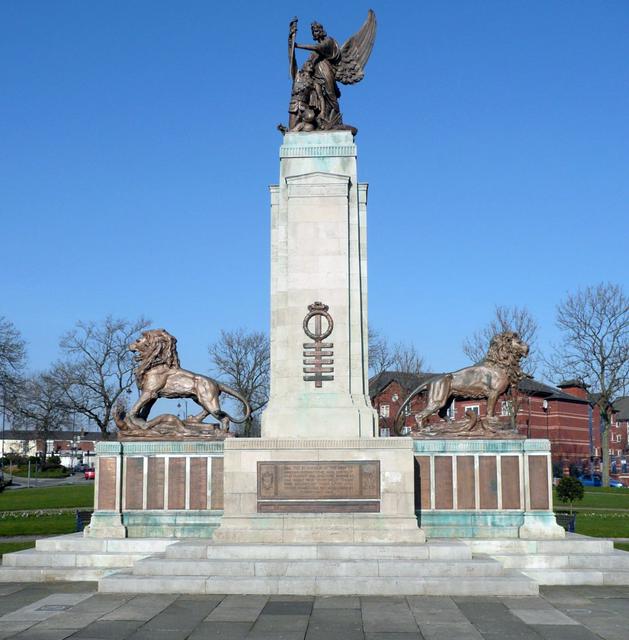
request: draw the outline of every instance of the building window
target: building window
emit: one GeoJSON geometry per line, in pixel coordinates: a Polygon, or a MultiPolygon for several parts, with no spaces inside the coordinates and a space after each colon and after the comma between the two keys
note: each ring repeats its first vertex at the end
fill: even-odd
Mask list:
{"type": "Polygon", "coordinates": [[[509,416],[513,415],[513,405],[511,400],[506,400],[508,401],[502,401],[501,404],[501,415],[504,416],[509,416]]]}
{"type": "Polygon", "coordinates": [[[380,416],[384,418],[388,418],[389,416],[389,405],[387,404],[382,404],[384,405],[380,405],[380,416]]]}
{"type": "Polygon", "coordinates": [[[403,411],[404,416],[409,416],[411,413],[411,403],[409,402],[405,407],[403,411]]]}
{"type": "Polygon", "coordinates": [[[397,402],[399,398],[398,394],[393,394],[391,399],[392,399],[393,402],[397,402]]]}
{"type": "Polygon", "coordinates": [[[470,411],[476,414],[477,416],[480,415],[480,409],[479,405],[467,405],[463,408],[466,413],[470,411]]]}
{"type": "Polygon", "coordinates": [[[456,418],[456,402],[454,399],[447,410],[447,418],[450,420],[455,420],[456,418]]]}

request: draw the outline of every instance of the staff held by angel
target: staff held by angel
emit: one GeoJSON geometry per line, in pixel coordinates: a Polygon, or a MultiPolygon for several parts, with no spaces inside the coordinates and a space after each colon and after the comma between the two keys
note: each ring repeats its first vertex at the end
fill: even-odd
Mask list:
{"type": "Polygon", "coordinates": [[[371,53],[375,39],[376,29],[376,19],[373,11],[369,10],[367,18],[359,31],[340,46],[336,40],[328,35],[321,23],[313,22],[311,28],[314,44],[300,44],[296,43],[297,25],[297,17],[291,21],[289,29],[289,60],[292,88],[289,106],[289,127],[279,125],[281,132],[289,132],[323,130],[349,130],[356,134],[356,128],[343,123],[339,102],[341,94],[337,82],[344,84],[354,84],[363,79],[365,66],[371,53]],[[301,68],[298,67],[295,52],[296,48],[312,52],[301,68]]]}

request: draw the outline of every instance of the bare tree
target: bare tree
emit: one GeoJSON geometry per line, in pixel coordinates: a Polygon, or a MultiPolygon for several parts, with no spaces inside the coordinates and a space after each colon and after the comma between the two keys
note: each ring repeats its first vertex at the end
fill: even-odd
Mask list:
{"type": "Polygon", "coordinates": [[[424,360],[415,346],[411,343],[398,342],[392,345],[387,338],[381,335],[376,329],[369,328],[369,368],[374,376],[384,371],[389,370],[411,373],[420,373],[424,371],[424,360]]]}
{"type": "Polygon", "coordinates": [[[377,375],[382,372],[392,368],[394,360],[392,350],[386,338],[379,333],[376,329],[369,327],[368,340],[368,352],[369,368],[373,376],[377,375]]]}
{"type": "Polygon", "coordinates": [[[20,379],[23,373],[26,361],[26,354],[25,343],[19,331],[12,322],[3,316],[0,316],[0,385],[1,389],[0,402],[2,405],[2,410],[3,420],[8,407],[8,399],[15,393],[20,379]]]}
{"type": "Polygon", "coordinates": [[[548,363],[548,373],[576,379],[589,386],[592,402],[598,407],[601,423],[601,444],[603,463],[603,485],[607,486],[609,479],[609,430],[613,399],[625,391],[629,382],[629,299],[621,286],[609,282],[585,288],[569,295],[558,305],[556,323],[563,335],[561,343],[555,347],[548,363]]]}
{"type": "Polygon", "coordinates": [[[537,347],[537,339],[538,323],[526,307],[510,306],[496,306],[494,316],[485,327],[477,331],[465,340],[463,344],[463,353],[474,363],[479,362],[485,358],[490,342],[494,336],[505,331],[517,332],[520,336],[529,346],[529,355],[523,363],[523,370],[533,376],[538,364],[537,347]]]}
{"type": "Polygon", "coordinates": [[[56,432],[70,425],[70,412],[65,401],[64,391],[49,372],[33,375],[23,380],[19,387],[19,393],[13,396],[13,413],[15,426],[34,431],[43,442],[43,454],[45,460],[47,453],[47,440],[56,432]]]}
{"type": "Polygon", "coordinates": [[[66,358],[54,366],[53,377],[63,392],[66,405],[71,412],[78,414],[97,425],[104,438],[108,437],[113,423],[112,416],[113,409],[118,401],[125,402],[125,394],[130,393],[134,382],[133,375],[134,365],[132,355],[128,350],[128,345],[136,338],[139,333],[148,327],[148,321],[142,318],[132,322],[127,320],[108,317],[99,324],[92,322],[80,322],[70,331],[61,338],[60,347],[66,358]]]}
{"type": "Polygon", "coordinates": [[[208,348],[213,371],[225,384],[232,387],[244,396],[250,404],[252,411],[250,418],[244,423],[244,436],[252,436],[253,426],[259,419],[259,415],[268,402],[269,396],[270,368],[270,343],[267,335],[260,332],[248,332],[243,329],[232,331],[221,331],[220,338],[208,348]]]}

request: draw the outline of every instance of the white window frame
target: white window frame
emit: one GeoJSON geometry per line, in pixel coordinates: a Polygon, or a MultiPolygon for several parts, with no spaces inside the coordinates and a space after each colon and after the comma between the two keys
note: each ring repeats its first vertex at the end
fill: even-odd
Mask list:
{"type": "Polygon", "coordinates": [[[502,401],[501,402],[501,416],[509,416],[513,415],[513,402],[510,400],[504,400],[502,401]]]}
{"type": "Polygon", "coordinates": [[[480,416],[480,407],[479,403],[474,405],[465,405],[464,408],[464,413],[467,413],[468,410],[471,410],[476,413],[477,416],[480,416]]]}
{"type": "Polygon", "coordinates": [[[384,418],[388,418],[390,415],[390,405],[388,404],[381,404],[379,408],[379,413],[380,417],[384,418]]]}

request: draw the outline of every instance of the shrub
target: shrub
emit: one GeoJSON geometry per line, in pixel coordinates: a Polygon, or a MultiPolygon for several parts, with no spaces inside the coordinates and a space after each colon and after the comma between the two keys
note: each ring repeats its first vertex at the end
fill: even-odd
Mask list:
{"type": "Polygon", "coordinates": [[[582,500],[584,496],[584,488],[581,482],[575,478],[570,476],[562,478],[559,482],[556,489],[558,499],[563,503],[570,503],[570,513],[572,516],[573,502],[582,500]]]}

